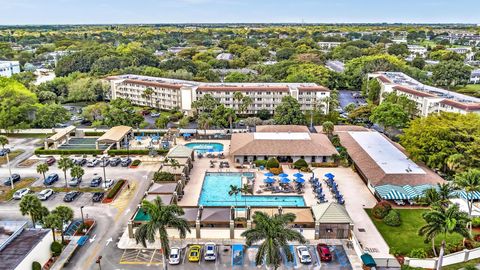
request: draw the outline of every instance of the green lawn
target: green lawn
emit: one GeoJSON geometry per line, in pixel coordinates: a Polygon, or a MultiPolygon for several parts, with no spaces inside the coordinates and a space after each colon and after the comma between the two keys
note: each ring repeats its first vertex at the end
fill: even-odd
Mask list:
{"type": "Polygon", "coordinates": [[[469,84],[464,87],[460,87],[455,89],[456,92],[472,96],[479,97],[480,97],[480,84],[469,84]]]}
{"type": "MultiPolygon", "coordinates": [[[[373,217],[370,209],[366,209],[368,214],[392,251],[392,249],[403,255],[408,255],[412,249],[421,248],[425,249],[425,251],[430,252],[431,250],[431,242],[426,244],[425,245],[423,237],[418,235],[418,229],[425,224],[425,223],[421,215],[427,209],[398,209],[402,221],[402,225],[398,227],[392,227],[384,224],[382,220],[378,220],[373,217]]],[[[462,237],[458,235],[447,235],[447,244],[449,243],[456,244],[462,241],[462,237]]],[[[442,237],[437,237],[436,243],[441,244],[442,237]]]]}

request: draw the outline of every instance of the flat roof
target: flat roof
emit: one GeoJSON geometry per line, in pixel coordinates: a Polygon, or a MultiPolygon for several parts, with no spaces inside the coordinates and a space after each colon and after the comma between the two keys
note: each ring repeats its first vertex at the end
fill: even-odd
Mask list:
{"type": "Polygon", "coordinates": [[[110,129],[99,138],[98,137],[97,142],[101,142],[112,143],[118,142],[128,134],[132,129],[132,127],[126,126],[115,126],[110,129]]]}
{"type": "Polygon", "coordinates": [[[350,132],[349,133],[353,138],[363,149],[378,165],[385,173],[390,174],[408,173],[411,174],[425,174],[425,171],[412,161],[403,153],[383,137],[380,133],[374,132],[350,132]]]}
{"type": "Polygon", "coordinates": [[[311,140],[310,134],[305,132],[296,132],[292,133],[288,132],[255,132],[254,135],[254,139],[257,140],[311,140]]]}
{"type": "Polygon", "coordinates": [[[76,127],[72,125],[62,129],[47,139],[48,142],[54,142],[64,137],[72,132],[76,130],[76,127]]]}
{"type": "Polygon", "coordinates": [[[15,269],[25,258],[44,238],[52,230],[46,229],[23,229],[23,231],[10,242],[0,253],[1,269],[15,269]]]}

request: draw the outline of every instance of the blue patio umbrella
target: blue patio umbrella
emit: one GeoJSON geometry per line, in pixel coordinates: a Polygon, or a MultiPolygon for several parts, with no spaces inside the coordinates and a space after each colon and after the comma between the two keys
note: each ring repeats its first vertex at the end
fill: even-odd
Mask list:
{"type": "Polygon", "coordinates": [[[303,183],[306,181],[302,178],[298,178],[294,180],[298,183],[303,183]]]}
{"type": "Polygon", "coordinates": [[[183,136],[185,137],[189,137],[192,135],[189,133],[184,133],[183,136]]]}
{"type": "Polygon", "coordinates": [[[264,182],[268,184],[271,184],[275,182],[275,179],[268,177],[265,179],[264,178],[264,182]]]}
{"type": "Polygon", "coordinates": [[[291,180],[285,177],[283,178],[279,181],[283,184],[288,184],[290,181],[291,180]]]}
{"type": "Polygon", "coordinates": [[[325,178],[326,177],[329,179],[333,179],[335,177],[332,173],[329,173],[325,174],[325,178]]]}
{"type": "Polygon", "coordinates": [[[214,152],[214,150],[212,149],[208,149],[208,152],[214,152]]]}
{"type": "Polygon", "coordinates": [[[288,177],[288,174],[284,173],[282,173],[278,175],[279,177],[284,178],[288,177]]]}
{"type": "Polygon", "coordinates": [[[304,175],[300,173],[298,172],[293,175],[294,176],[298,178],[304,177],[302,176],[304,175]]]}
{"type": "Polygon", "coordinates": [[[266,173],[265,172],[264,176],[270,177],[274,176],[274,174],[270,172],[266,173]]]}

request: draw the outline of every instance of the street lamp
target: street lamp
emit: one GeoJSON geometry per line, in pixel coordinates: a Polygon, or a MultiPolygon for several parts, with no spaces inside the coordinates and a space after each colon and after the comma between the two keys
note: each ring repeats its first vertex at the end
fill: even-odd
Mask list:
{"type": "Polygon", "coordinates": [[[83,211],[84,206],[82,206],[80,207],[82,222],[82,226],[86,225],[85,224],[84,218],[83,211]]]}
{"type": "Polygon", "coordinates": [[[9,154],[10,153],[6,152],[7,166],[9,171],[10,179],[11,188],[13,191],[14,187],[14,186],[11,169],[10,165],[9,154]]]}
{"type": "Polygon", "coordinates": [[[106,171],[105,167],[106,167],[105,161],[106,163],[106,156],[104,155],[102,156],[103,166],[103,170],[104,182],[104,186],[105,190],[107,189],[107,185],[106,180],[107,182],[106,175],[106,171]]]}

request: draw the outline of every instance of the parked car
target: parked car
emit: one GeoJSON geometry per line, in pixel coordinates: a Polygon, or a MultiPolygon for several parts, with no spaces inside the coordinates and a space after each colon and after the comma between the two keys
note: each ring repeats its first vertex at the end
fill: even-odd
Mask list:
{"type": "Polygon", "coordinates": [[[57,160],[53,157],[50,157],[46,159],[45,163],[50,166],[54,164],[56,161],[57,160]]]}
{"type": "Polygon", "coordinates": [[[85,158],[77,158],[79,159],[75,159],[74,163],[75,165],[82,166],[86,165],[87,161],[85,158]]]}
{"type": "Polygon", "coordinates": [[[99,164],[101,167],[105,167],[109,165],[110,160],[107,158],[103,159],[100,159],[99,164]]]}
{"type": "Polygon", "coordinates": [[[4,182],[4,185],[9,186],[11,186],[13,180],[13,183],[15,183],[21,180],[21,178],[19,174],[12,174],[11,176],[7,178],[4,182]]]}
{"type": "Polygon", "coordinates": [[[168,261],[170,265],[176,265],[180,263],[181,252],[180,248],[174,247],[173,246],[170,250],[169,260],[168,261]]]}
{"type": "Polygon", "coordinates": [[[212,242],[209,242],[205,244],[204,251],[204,260],[207,261],[215,261],[216,259],[216,244],[212,242]]]}
{"type": "Polygon", "coordinates": [[[158,117],[162,114],[158,113],[151,113],[151,117],[154,118],[158,117]]]}
{"type": "Polygon", "coordinates": [[[75,200],[80,194],[80,192],[78,191],[72,191],[68,192],[65,196],[63,200],[65,202],[71,202],[75,200]]]}
{"type": "Polygon", "coordinates": [[[55,182],[59,180],[59,178],[58,174],[54,173],[51,173],[53,174],[48,175],[46,179],[44,181],[44,185],[51,185],[55,182]]]}
{"type": "Polygon", "coordinates": [[[2,148],[4,149],[0,149],[0,156],[5,156],[8,152],[9,154],[11,150],[8,148],[2,148]]]}
{"type": "Polygon", "coordinates": [[[111,187],[115,184],[115,180],[113,179],[106,179],[104,183],[104,187],[106,188],[110,188],[111,187]]]}
{"type": "Polygon", "coordinates": [[[310,253],[308,249],[308,247],[304,246],[299,246],[295,249],[297,250],[297,254],[299,258],[301,263],[306,264],[308,264],[312,262],[312,259],[310,253]]]}
{"type": "Polygon", "coordinates": [[[100,161],[98,159],[94,158],[90,160],[87,162],[87,167],[94,167],[98,165],[100,161]]]}
{"type": "Polygon", "coordinates": [[[117,157],[115,158],[110,159],[109,165],[112,167],[116,167],[117,166],[121,163],[121,159],[117,157]]]}
{"type": "Polygon", "coordinates": [[[82,179],[81,177],[75,177],[71,179],[68,183],[69,186],[74,187],[78,186],[81,183],[82,179]]]}
{"type": "Polygon", "coordinates": [[[93,178],[90,184],[90,187],[99,187],[103,179],[101,178],[103,177],[97,176],[93,178]]]}
{"type": "Polygon", "coordinates": [[[18,200],[22,199],[23,197],[24,196],[30,193],[32,191],[28,188],[24,188],[17,190],[13,195],[13,199],[18,200]]]}
{"type": "Polygon", "coordinates": [[[122,167],[126,167],[130,165],[132,161],[131,158],[122,158],[121,161],[121,165],[122,167]]]}
{"type": "Polygon", "coordinates": [[[188,256],[188,260],[191,262],[196,262],[200,261],[200,254],[201,246],[199,245],[192,245],[190,248],[188,256]]]}
{"type": "Polygon", "coordinates": [[[317,249],[318,253],[320,256],[320,260],[328,262],[332,260],[332,255],[327,245],[321,243],[317,245],[317,249]]]}
{"type": "Polygon", "coordinates": [[[43,201],[47,200],[53,195],[54,191],[51,189],[45,189],[41,191],[37,194],[38,199],[42,200],[43,201]]]}
{"type": "Polygon", "coordinates": [[[143,116],[149,115],[150,113],[150,111],[148,110],[142,110],[141,113],[143,116]]]}
{"type": "Polygon", "coordinates": [[[95,202],[101,202],[103,200],[104,196],[104,192],[96,192],[93,194],[92,201],[95,202]]]}
{"type": "Polygon", "coordinates": [[[57,123],[55,126],[55,127],[60,128],[66,128],[68,125],[65,123],[57,123]]]}

